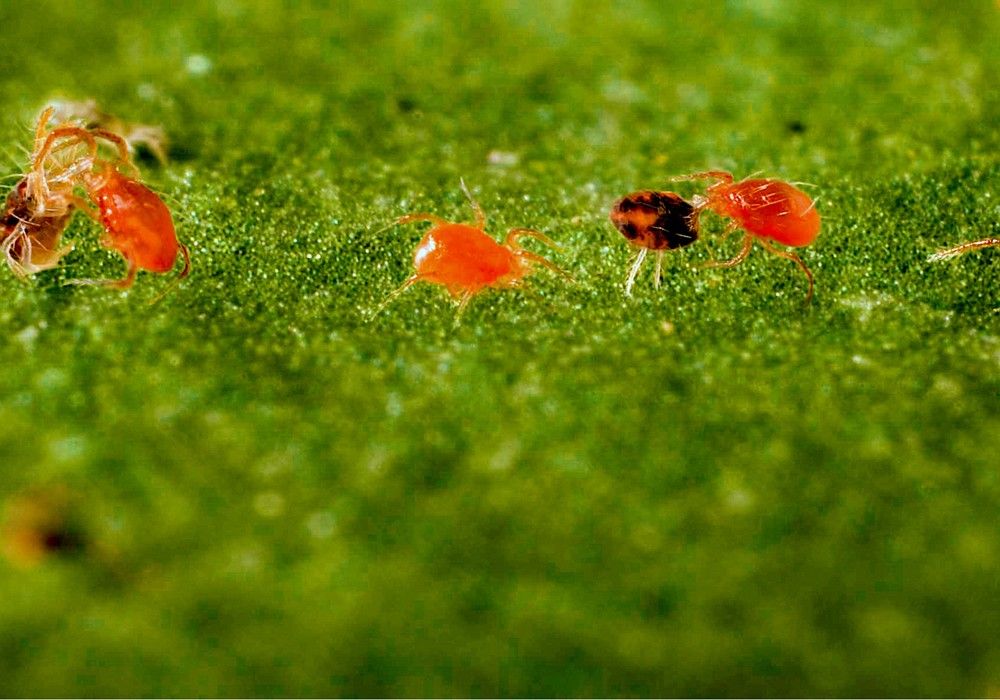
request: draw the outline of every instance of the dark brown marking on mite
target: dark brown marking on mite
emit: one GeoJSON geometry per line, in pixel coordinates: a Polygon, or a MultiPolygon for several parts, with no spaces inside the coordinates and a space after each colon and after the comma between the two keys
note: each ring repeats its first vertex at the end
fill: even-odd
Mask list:
{"type": "Polygon", "coordinates": [[[698,224],[694,206],[673,192],[641,191],[627,195],[616,202],[609,217],[617,229],[635,245],[655,250],[674,249],[689,245],[698,239],[698,224]]]}
{"type": "Polygon", "coordinates": [[[30,217],[30,212],[28,208],[28,203],[26,195],[27,179],[22,179],[15,188],[11,190],[6,199],[3,223],[4,228],[13,229],[19,221],[30,217]]]}
{"type": "Polygon", "coordinates": [[[630,240],[633,240],[638,237],[639,233],[636,228],[634,224],[630,222],[625,222],[619,226],[619,230],[624,236],[630,240]]]}

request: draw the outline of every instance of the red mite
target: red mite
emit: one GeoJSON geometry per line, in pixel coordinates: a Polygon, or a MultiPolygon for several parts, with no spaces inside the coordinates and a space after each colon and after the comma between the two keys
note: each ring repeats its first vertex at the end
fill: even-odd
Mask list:
{"type": "Polygon", "coordinates": [[[170,212],[161,199],[151,190],[136,180],[126,177],[110,166],[106,166],[104,174],[89,174],[84,181],[89,195],[98,207],[100,219],[107,235],[102,244],[120,252],[128,264],[126,276],[119,280],[81,281],[87,283],[105,284],[125,289],[132,285],[139,269],[164,274],[173,268],[180,250],[186,262],[177,280],[187,277],[190,270],[190,255],[187,247],[178,241],[170,212]]]}
{"type": "Polygon", "coordinates": [[[396,221],[395,226],[420,221],[428,221],[434,224],[421,241],[414,254],[415,273],[385,299],[380,309],[415,283],[425,282],[444,286],[453,297],[459,301],[457,312],[459,317],[473,296],[488,287],[500,288],[517,286],[531,271],[531,263],[537,263],[572,280],[570,276],[545,258],[521,248],[517,240],[527,235],[553,247],[559,247],[542,233],[526,228],[511,228],[504,242],[500,244],[484,232],[486,221],[485,215],[462,181],[461,186],[473,209],[476,219],[475,224],[453,223],[429,214],[421,213],[406,215],[396,221]]]}
{"type": "Polygon", "coordinates": [[[707,179],[716,180],[706,189],[706,196],[695,198],[695,206],[699,213],[707,208],[719,215],[732,219],[726,231],[726,235],[740,228],[746,232],[740,252],[730,260],[709,263],[710,267],[732,267],[745,261],[755,240],[770,252],[795,262],[807,276],[809,287],[806,302],[813,298],[813,274],[797,254],[774,247],[770,241],[793,247],[805,246],[813,242],[820,232],[821,221],[812,198],[789,183],[773,179],[748,179],[736,182],[730,173],[722,171],[710,171],[674,178],[678,180],[707,179]]]}
{"type": "Polygon", "coordinates": [[[656,267],[654,283],[658,289],[661,281],[662,262],[665,251],[680,248],[694,243],[698,238],[698,226],[697,213],[694,206],[673,192],[639,191],[622,197],[612,207],[610,218],[615,227],[638,251],[625,283],[625,295],[630,296],[635,280],[649,250],[656,250],[656,267]]]}
{"type": "MultiPolygon", "coordinates": [[[[74,280],[72,284],[90,284],[112,286],[123,289],[131,287],[139,269],[163,274],[173,268],[179,250],[186,261],[177,280],[187,277],[190,270],[190,256],[187,247],[178,242],[171,215],[167,207],[154,192],[136,180],[123,175],[116,167],[102,159],[95,159],[91,155],[86,169],[78,177],[90,198],[97,206],[97,213],[88,206],[80,206],[84,211],[100,221],[106,232],[102,245],[120,252],[128,264],[126,277],[116,280],[74,280]]],[[[94,136],[108,141],[116,147],[120,164],[134,170],[129,154],[127,141],[109,130],[93,128],[87,130],[77,129],[82,132],[81,140],[89,140],[92,144],[94,136]]],[[[43,160],[53,143],[53,134],[50,134],[39,155],[43,160]]]]}

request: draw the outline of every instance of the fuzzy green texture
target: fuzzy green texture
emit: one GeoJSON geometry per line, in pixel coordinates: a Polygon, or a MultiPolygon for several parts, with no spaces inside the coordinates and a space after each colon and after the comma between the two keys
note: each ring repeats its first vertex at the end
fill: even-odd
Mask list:
{"type": "Polygon", "coordinates": [[[66,234],[77,247],[60,268],[24,281],[1,275],[0,499],[61,489],[72,495],[72,518],[83,545],[26,570],[0,559],[0,695],[986,695],[1000,688],[1000,249],[929,264],[927,255],[945,246],[1000,233],[1000,8],[993,0],[933,1],[528,2],[286,3],[271,2],[71,3],[41,0],[0,4],[4,173],[23,170],[34,117],[49,98],[91,99],[126,121],[163,125],[172,140],[170,163],[141,162],[146,181],[164,195],[193,254],[193,275],[152,307],[168,279],[144,272],[129,293],[63,285],[68,278],[121,276],[121,258],[99,247],[99,226],[79,215],[66,234]],[[698,267],[739,248],[715,216],[705,216],[704,241],[667,256],[663,288],[653,289],[649,262],[630,300],[621,291],[631,251],[606,218],[612,201],[631,190],[665,187],[691,196],[700,186],[666,179],[711,167],[811,183],[825,222],[817,243],[799,251],[816,276],[816,300],[804,308],[805,279],[792,264],[759,249],[732,271],[698,267]],[[575,275],[574,286],[541,269],[520,289],[483,292],[455,326],[454,307],[441,287],[416,286],[373,317],[377,304],[412,271],[412,252],[426,224],[379,230],[408,211],[471,219],[458,179],[463,176],[484,206],[493,236],[517,225],[545,230],[564,250],[535,249],[575,275]]]}

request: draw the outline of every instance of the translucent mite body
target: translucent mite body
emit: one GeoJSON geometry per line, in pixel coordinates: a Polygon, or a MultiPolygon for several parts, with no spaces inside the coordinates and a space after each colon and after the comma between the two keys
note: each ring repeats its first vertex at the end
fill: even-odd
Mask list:
{"type": "Polygon", "coordinates": [[[457,312],[459,316],[473,296],[485,289],[517,286],[532,270],[533,262],[541,265],[570,279],[569,275],[543,257],[520,247],[519,239],[525,236],[533,237],[550,246],[557,247],[555,243],[542,233],[526,228],[511,228],[502,245],[485,233],[486,218],[481,208],[469,192],[463,180],[461,186],[475,213],[475,224],[455,223],[422,212],[401,217],[394,224],[399,225],[428,220],[434,225],[423,237],[414,254],[414,273],[382,303],[380,309],[415,283],[424,282],[444,286],[459,303],[457,312]]]}
{"type": "Polygon", "coordinates": [[[76,209],[87,204],[74,193],[75,182],[82,172],[92,167],[97,150],[96,142],[86,131],[66,122],[49,130],[48,125],[53,111],[50,107],[42,113],[36,125],[35,140],[29,169],[7,196],[2,220],[3,232],[2,251],[11,270],[21,277],[55,267],[72,246],[60,246],[60,240],[76,209]]]}
{"type": "Polygon", "coordinates": [[[49,213],[37,214],[32,202],[27,193],[27,181],[22,179],[8,195],[2,220],[3,234],[2,250],[9,267],[18,276],[25,276],[56,267],[62,257],[71,250],[73,246],[60,246],[61,238],[73,215],[74,205],[70,202],[62,209],[49,213]]]}
{"type": "Polygon", "coordinates": [[[626,280],[625,295],[630,296],[637,275],[649,251],[656,250],[656,266],[654,284],[659,289],[662,273],[662,261],[666,250],[677,249],[694,243],[698,238],[698,222],[695,207],[675,193],[646,190],[629,194],[616,201],[611,210],[610,220],[622,235],[638,250],[626,280]]]}
{"type": "Polygon", "coordinates": [[[811,244],[820,233],[821,219],[813,201],[808,195],[789,183],[773,179],[748,179],[736,182],[730,173],[723,171],[709,171],[676,178],[677,180],[708,179],[716,181],[706,188],[706,195],[695,197],[694,204],[699,213],[706,209],[731,219],[726,235],[740,228],[746,233],[740,252],[730,260],[713,262],[708,266],[729,268],[744,262],[756,240],[769,252],[795,262],[807,277],[809,285],[807,302],[813,297],[813,274],[798,255],[772,246],[772,241],[791,247],[799,247],[811,244]]]}

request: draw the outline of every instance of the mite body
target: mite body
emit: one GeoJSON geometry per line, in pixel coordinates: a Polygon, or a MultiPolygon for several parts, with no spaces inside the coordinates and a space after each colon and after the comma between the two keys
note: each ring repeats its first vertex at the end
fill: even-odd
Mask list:
{"type": "Polygon", "coordinates": [[[729,260],[712,262],[707,266],[730,268],[742,263],[749,254],[756,240],[769,252],[792,261],[799,266],[808,279],[807,303],[813,296],[813,274],[797,254],[774,247],[771,241],[793,247],[805,246],[813,242],[820,232],[821,219],[813,201],[808,195],[789,183],[773,179],[748,179],[736,182],[730,173],[723,171],[709,171],[676,178],[680,180],[707,179],[716,181],[707,187],[705,195],[696,197],[694,203],[699,215],[707,209],[731,220],[725,235],[741,228],[745,233],[742,248],[736,256],[729,260]]]}
{"type": "Polygon", "coordinates": [[[173,269],[179,252],[185,257],[185,265],[178,278],[183,279],[190,271],[190,257],[187,248],[177,240],[171,213],[158,195],[141,183],[124,175],[107,165],[104,173],[90,174],[84,179],[88,194],[97,207],[100,221],[106,232],[102,244],[119,252],[127,262],[128,267],[125,278],[96,282],[122,288],[130,288],[139,269],[163,274],[173,269]]]}
{"type": "Polygon", "coordinates": [[[675,193],[646,190],[629,194],[616,201],[610,213],[610,220],[618,230],[632,245],[638,249],[626,280],[625,295],[630,296],[637,275],[649,251],[656,250],[656,268],[654,282],[656,288],[660,286],[662,274],[662,262],[665,251],[676,249],[692,244],[698,239],[698,219],[695,207],[675,193]]]}
{"type": "Polygon", "coordinates": [[[399,225],[428,220],[434,225],[423,237],[414,254],[414,274],[386,299],[381,308],[418,281],[444,286],[459,303],[457,312],[459,316],[473,296],[487,288],[500,288],[516,286],[532,271],[532,264],[539,264],[570,279],[569,275],[543,257],[521,247],[519,239],[526,236],[534,238],[552,247],[557,247],[555,243],[542,233],[526,228],[511,228],[503,243],[499,243],[484,232],[486,221],[484,213],[462,181],[461,186],[475,213],[475,224],[456,223],[425,213],[412,214],[401,217],[395,223],[399,225]]]}

